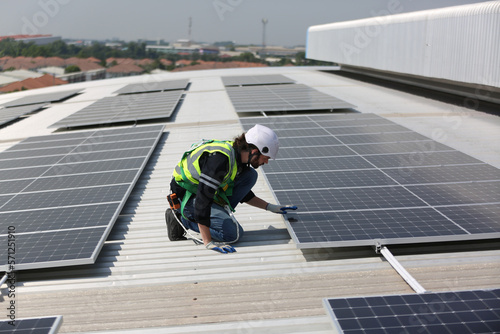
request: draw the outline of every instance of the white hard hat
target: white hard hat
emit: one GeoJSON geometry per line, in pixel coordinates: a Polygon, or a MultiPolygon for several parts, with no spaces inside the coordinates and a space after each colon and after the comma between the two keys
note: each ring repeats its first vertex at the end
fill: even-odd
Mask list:
{"type": "Polygon", "coordinates": [[[257,124],[246,132],[245,137],[247,143],[255,145],[259,149],[260,153],[271,158],[271,159],[275,159],[278,152],[279,146],[279,141],[277,136],[274,131],[267,127],[259,124],[257,124]]]}

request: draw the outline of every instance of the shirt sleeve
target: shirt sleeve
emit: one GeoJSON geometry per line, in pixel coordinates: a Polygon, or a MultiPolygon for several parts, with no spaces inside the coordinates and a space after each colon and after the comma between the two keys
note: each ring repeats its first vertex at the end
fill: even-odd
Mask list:
{"type": "Polygon", "coordinates": [[[240,203],[244,203],[249,201],[256,196],[253,192],[253,191],[250,190],[248,194],[240,201],[240,203]]]}
{"type": "Polygon", "coordinates": [[[228,171],[229,167],[229,160],[224,154],[217,152],[213,153],[204,153],[199,161],[201,174],[200,175],[199,183],[196,194],[194,220],[198,223],[210,227],[210,213],[215,193],[219,187],[228,171]]]}

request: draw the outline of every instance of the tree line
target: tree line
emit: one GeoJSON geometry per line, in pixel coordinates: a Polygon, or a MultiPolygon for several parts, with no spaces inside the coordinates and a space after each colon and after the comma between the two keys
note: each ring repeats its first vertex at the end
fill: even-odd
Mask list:
{"type": "MultiPolygon", "coordinates": [[[[61,40],[45,45],[37,45],[33,42],[26,43],[22,41],[16,41],[8,38],[0,41],[0,57],[8,56],[15,57],[23,56],[26,57],[53,57],[68,58],[72,57],[85,58],[93,57],[99,59],[104,68],[106,65],[106,59],[111,57],[116,58],[124,58],[141,59],[148,58],[153,60],[160,68],[159,59],[162,58],[175,62],[181,59],[189,59],[193,61],[201,60],[208,61],[239,61],[259,63],[265,63],[265,61],[257,57],[252,52],[246,52],[234,57],[220,57],[219,55],[194,53],[189,55],[170,54],[160,53],[156,51],[146,49],[146,43],[142,42],[132,42],[124,43],[122,48],[118,49],[110,47],[98,42],[94,42],[88,46],[81,46],[72,44],[68,44],[61,40]]],[[[300,52],[295,55],[295,65],[305,66],[310,65],[329,65],[329,63],[322,62],[306,59],[304,52],[300,52]]],[[[291,63],[291,58],[284,58],[276,65],[285,65],[291,63]]]]}
{"type": "Polygon", "coordinates": [[[28,57],[53,57],[68,58],[72,57],[85,58],[93,57],[101,60],[105,64],[105,60],[110,57],[123,58],[144,59],[142,58],[158,59],[159,55],[156,51],[146,50],[146,43],[128,42],[121,49],[117,49],[106,46],[101,43],[95,42],[88,46],[81,46],[72,44],[68,44],[60,40],[44,45],[37,45],[33,42],[26,43],[22,41],[16,41],[12,39],[4,39],[0,41],[0,57],[6,56],[17,57],[21,56],[28,57]]]}

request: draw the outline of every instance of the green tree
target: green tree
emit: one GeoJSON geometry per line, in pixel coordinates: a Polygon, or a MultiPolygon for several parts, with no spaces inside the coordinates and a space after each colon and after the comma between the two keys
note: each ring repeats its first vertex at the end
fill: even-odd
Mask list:
{"type": "Polygon", "coordinates": [[[66,67],[64,73],[66,74],[70,73],[81,72],[81,69],[76,65],[70,65],[66,67]]]}
{"type": "Polygon", "coordinates": [[[237,60],[247,62],[260,62],[260,59],[256,58],[254,54],[250,52],[245,52],[239,55],[240,56],[235,57],[236,59],[237,60]]]}
{"type": "Polygon", "coordinates": [[[302,66],[307,64],[306,58],[305,56],[305,52],[301,51],[302,52],[297,52],[297,54],[295,56],[295,64],[298,66],[302,66]]]}
{"type": "Polygon", "coordinates": [[[49,50],[52,55],[52,56],[61,57],[68,57],[70,53],[69,54],[69,49],[67,44],[60,40],[52,43],[48,45],[49,50]]]}

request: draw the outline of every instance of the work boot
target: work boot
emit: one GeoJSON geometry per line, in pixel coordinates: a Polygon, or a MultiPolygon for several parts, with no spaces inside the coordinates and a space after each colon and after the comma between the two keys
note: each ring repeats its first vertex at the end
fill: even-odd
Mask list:
{"type": "Polygon", "coordinates": [[[185,236],[184,238],[185,231],[183,228],[177,220],[178,217],[179,221],[180,217],[169,208],[166,210],[165,217],[166,221],[168,238],[172,241],[187,240],[185,236]]]}

